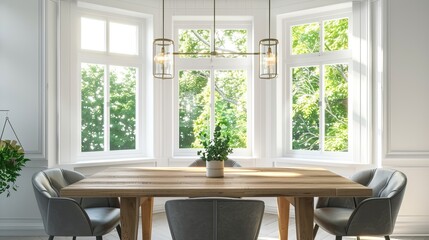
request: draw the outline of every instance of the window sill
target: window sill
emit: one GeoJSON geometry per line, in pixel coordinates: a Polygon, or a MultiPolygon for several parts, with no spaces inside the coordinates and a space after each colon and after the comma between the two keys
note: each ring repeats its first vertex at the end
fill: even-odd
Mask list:
{"type": "Polygon", "coordinates": [[[152,163],[155,168],[157,160],[154,158],[128,158],[126,159],[116,159],[102,160],[84,161],[80,161],[73,163],[59,165],[61,166],[82,167],[87,167],[106,166],[129,165],[130,165],[146,163],[152,163]]]}
{"type": "Polygon", "coordinates": [[[291,158],[283,157],[281,158],[274,158],[272,159],[276,167],[277,165],[278,167],[278,163],[282,164],[299,165],[311,166],[330,167],[354,167],[358,168],[363,167],[374,167],[374,164],[366,163],[353,162],[343,161],[323,160],[315,159],[295,158],[291,158]]]}
{"type": "MultiPolygon", "coordinates": [[[[199,156],[175,156],[170,158],[169,159],[169,166],[186,166],[188,165],[199,158],[199,156]]],[[[257,159],[260,159],[257,157],[237,156],[232,156],[229,158],[237,162],[244,167],[254,167],[256,164],[257,159]]]]}

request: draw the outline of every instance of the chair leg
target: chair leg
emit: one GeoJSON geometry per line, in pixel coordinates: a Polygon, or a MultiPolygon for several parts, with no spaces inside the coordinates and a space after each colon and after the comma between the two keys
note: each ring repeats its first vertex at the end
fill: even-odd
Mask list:
{"type": "Polygon", "coordinates": [[[121,235],[122,237],[121,228],[120,224],[118,224],[116,228],[117,232],[119,236],[119,239],[121,240],[122,239],[121,235]]]}
{"type": "Polygon", "coordinates": [[[390,236],[386,235],[388,236],[385,236],[385,240],[390,240],[390,236]]]}
{"type": "Polygon", "coordinates": [[[47,240],[53,240],[54,238],[54,236],[49,236],[49,239],[47,240]]]}
{"type": "Polygon", "coordinates": [[[315,239],[317,233],[319,228],[319,225],[317,224],[315,224],[313,231],[313,239],[315,239]]]}
{"type": "Polygon", "coordinates": [[[360,240],[360,237],[359,236],[355,237],[358,239],[356,240],[360,240]]]}
{"type": "Polygon", "coordinates": [[[342,236],[336,236],[336,240],[342,240],[342,236]]]}
{"type": "Polygon", "coordinates": [[[102,240],[103,239],[102,236],[96,236],[96,240],[102,240]]]}
{"type": "Polygon", "coordinates": [[[73,236],[73,240],[76,240],[76,236],[73,236]]]}

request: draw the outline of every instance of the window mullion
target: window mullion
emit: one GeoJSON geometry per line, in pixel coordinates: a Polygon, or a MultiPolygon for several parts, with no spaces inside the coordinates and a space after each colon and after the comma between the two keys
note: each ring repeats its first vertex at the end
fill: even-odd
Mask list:
{"type": "Polygon", "coordinates": [[[320,41],[319,52],[319,56],[323,55],[324,53],[323,49],[324,45],[324,26],[323,21],[322,19],[319,23],[320,25],[319,29],[320,33],[319,31],[320,41]]]}
{"type": "Polygon", "coordinates": [[[215,108],[215,78],[214,69],[213,65],[211,65],[210,72],[210,86],[211,88],[210,93],[211,91],[210,98],[210,136],[213,136],[215,125],[215,120],[216,122],[215,115],[216,117],[215,108]]]}
{"type": "Polygon", "coordinates": [[[325,75],[324,69],[324,65],[320,63],[319,68],[319,89],[320,95],[319,100],[319,104],[320,110],[319,108],[320,113],[319,130],[319,139],[320,143],[319,144],[320,152],[324,152],[325,136],[325,109],[326,105],[325,100],[325,92],[324,73],[325,75]]]}
{"type": "Polygon", "coordinates": [[[110,65],[106,65],[106,72],[104,82],[105,89],[104,87],[105,104],[104,111],[105,112],[104,117],[104,131],[105,135],[104,138],[104,151],[110,151],[110,100],[110,80],[109,82],[110,76],[110,65]]]}
{"type": "MultiPolygon", "coordinates": [[[[324,65],[320,63],[319,68],[319,82],[320,90],[319,105],[320,109],[319,134],[319,144],[320,152],[323,153],[325,148],[324,146],[325,144],[325,109],[326,105],[325,98],[325,89],[324,76],[325,74],[324,69],[324,65]]],[[[320,41],[319,52],[319,56],[325,55],[324,54],[323,50],[324,42],[324,27],[323,20],[322,20],[318,23],[320,24],[319,31],[320,41]]]]}

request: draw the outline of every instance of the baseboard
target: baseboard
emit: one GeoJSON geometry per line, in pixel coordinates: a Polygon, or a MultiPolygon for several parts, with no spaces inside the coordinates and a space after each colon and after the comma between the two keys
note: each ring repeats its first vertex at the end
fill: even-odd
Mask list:
{"type": "Polygon", "coordinates": [[[396,222],[394,231],[392,235],[395,236],[429,236],[429,216],[407,216],[399,215],[396,222]]]}
{"type": "Polygon", "coordinates": [[[30,219],[21,218],[17,219],[0,219],[0,236],[4,237],[5,236],[46,236],[44,229],[43,223],[41,219],[30,219]]]}

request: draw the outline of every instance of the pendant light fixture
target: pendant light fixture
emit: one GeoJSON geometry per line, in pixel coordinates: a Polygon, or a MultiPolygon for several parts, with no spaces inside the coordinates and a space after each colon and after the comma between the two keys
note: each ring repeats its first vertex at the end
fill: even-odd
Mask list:
{"type": "Polygon", "coordinates": [[[277,52],[279,40],[275,39],[271,39],[271,0],[269,0],[269,25],[268,23],[269,34],[268,39],[262,39],[259,43],[260,66],[260,70],[259,77],[262,79],[272,79],[276,78],[278,74],[277,71],[277,52]]]}
{"type": "Polygon", "coordinates": [[[164,12],[165,12],[164,0],[162,2],[162,38],[154,40],[153,45],[154,60],[153,67],[153,75],[155,78],[166,79],[174,79],[174,44],[173,40],[165,38],[164,12]]]}
{"type": "Polygon", "coordinates": [[[262,79],[273,79],[277,77],[277,52],[279,41],[276,39],[271,38],[271,0],[269,0],[269,22],[268,20],[269,35],[267,39],[264,39],[259,42],[259,53],[217,53],[216,50],[215,38],[216,30],[216,0],[213,0],[213,27],[212,42],[213,44],[210,53],[174,52],[174,44],[173,40],[167,39],[164,36],[164,14],[165,8],[163,0],[162,5],[162,17],[163,37],[159,39],[155,39],[153,43],[154,60],[153,69],[153,74],[155,78],[166,79],[170,79],[174,78],[174,55],[208,55],[212,56],[233,55],[259,55],[260,59],[259,60],[259,77],[262,79]]]}

